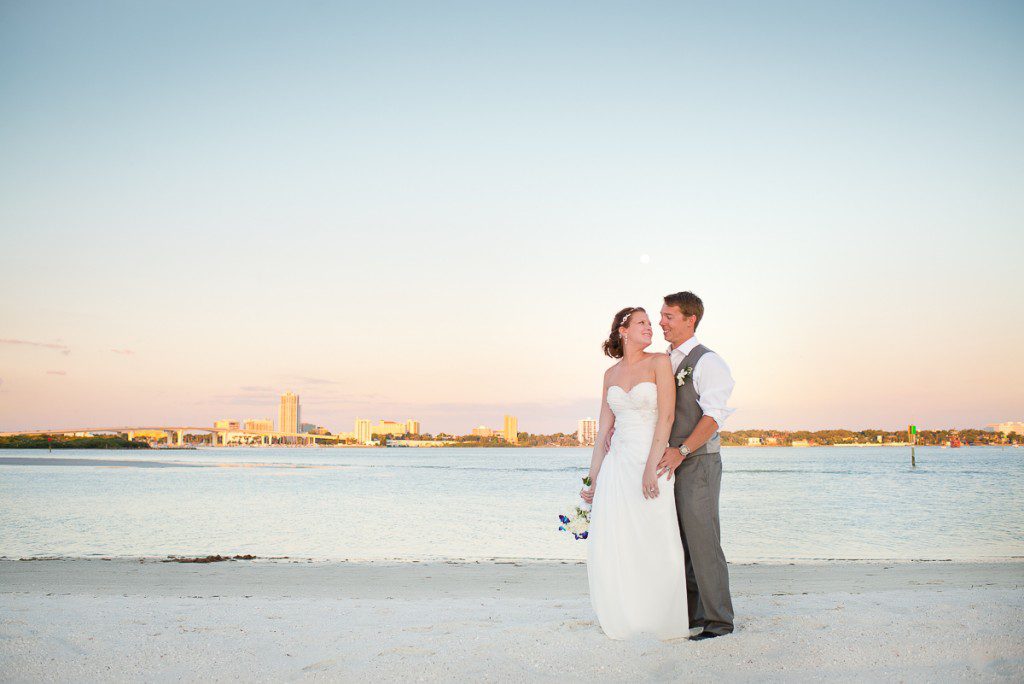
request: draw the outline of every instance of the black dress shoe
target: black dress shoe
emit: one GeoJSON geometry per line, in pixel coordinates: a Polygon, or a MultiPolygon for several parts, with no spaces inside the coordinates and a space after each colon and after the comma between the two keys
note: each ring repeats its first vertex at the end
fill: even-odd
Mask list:
{"type": "Polygon", "coordinates": [[[724,635],[711,632],[705,631],[697,635],[689,637],[689,640],[695,641],[699,641],[719,637],[724,635]]]}

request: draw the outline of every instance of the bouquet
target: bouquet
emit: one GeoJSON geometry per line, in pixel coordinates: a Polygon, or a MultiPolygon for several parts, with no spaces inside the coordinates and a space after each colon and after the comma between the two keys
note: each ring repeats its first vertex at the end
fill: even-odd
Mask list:
{"type": "MultiPolygon", "coordinates": [[[[568,515],[560,514],[559,519],[562,524],[559,526],[559,530],[568,532],[572,534],[576,540],[587,539],[590,520],[590,506],[585,508],[576,504],[574,511],[568,515]]],[[[582,478],[584,485],[589,487],[591,483],[589,476],[582,478]]]]}

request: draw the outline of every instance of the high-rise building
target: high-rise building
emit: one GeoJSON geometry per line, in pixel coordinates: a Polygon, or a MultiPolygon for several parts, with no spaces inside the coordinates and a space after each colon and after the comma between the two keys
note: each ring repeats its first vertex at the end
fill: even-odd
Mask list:
{"type": "Polygon", "coordinates": [[[356,418],[354,431],[355,439],[358,443],[364,444],[368,444],[372,442],[372,430],[371,421],[368,419],[364,419],[356,418]]]}
{"type": "Polygon", "coordinates": [[[516,416],[506,415],[504,417],[504,424],[503,435],[506,441],[511,444],[518,444],[518,422],[516,416]]]}
{"type": "Polygon", "coordinates": [[[239,421],[231,419],[222,419],[214,421],[214,427],[222,429],[232,429],[236,430],[239,429],[239,421]]]}
{"type": "Polygon", "coordinates": [[[590,418],[586,418],[578,421],[578,426],[577,437],[578,441],[581,446],[594,446],[597,433],[597,420],[590,418]]]}
{"type": "Polygon", "coordinates": [[[258,419],[250,419],[252,418],[244,420],[244,429],[248,430],[266,432],[273,432],[273,422],[270,418],[258,419]]]}
{"type": "Polygon", "coordinates": [[[484,437],[489,437],[493,436],[494,432],[493,430],[485,426],[481,425],[476,427],[472,429],[471,433],[473,436],[484,437]]]}
{"type": "Polygon", "coordinates": [[[299,395],[288,392],[281,396],[279,411],[279,419],[278,423],[280,432],[293,433],[297,433],[300,425],[301,416],[300,401],[299,395]]]}
{"type": "Polygon", "coordinates": [[[404,435],[406,431],[406,427],[404,423],[400,423],[393,421],[380,420],[378,424],[373,426],[371,430],[371,435],[398,436],[404,435]]]}
{"type": "Polygon", "coordinates": [[[421,434],[421,429],[419,421],[414,419],[410,419],[405,422],[406,429],[406,433],[414,435],[418,435],[421,434]]]}

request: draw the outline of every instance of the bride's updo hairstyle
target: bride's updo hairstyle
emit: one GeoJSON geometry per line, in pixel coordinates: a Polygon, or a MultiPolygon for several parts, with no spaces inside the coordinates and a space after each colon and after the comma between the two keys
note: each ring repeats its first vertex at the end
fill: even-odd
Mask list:
{"type": "Polygon", "coordinates": [[[637,312],[647,313],[642,307],[626,307],[616,314],[611,326],[611,331],[609,337],[603,342],[603,350],[606,355],[612,358],[618,359],[623,357],[624,351],[624,342],[619,331],[619,327],[628,327],[632,315],[637,312]]]}

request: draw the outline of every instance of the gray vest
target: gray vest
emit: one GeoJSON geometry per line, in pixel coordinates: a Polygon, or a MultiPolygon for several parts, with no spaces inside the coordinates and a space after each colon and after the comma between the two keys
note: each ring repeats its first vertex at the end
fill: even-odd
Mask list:
{"type": "MultiPolygon", "coordinates": [[[[698,403],[699,396],[694,386],[692,374],[686,378],[685,384],[680,388],[677,382],[675,417],[669,439],[669,446],[678,448],[689,437],[704,414],[698,403]]],[[[695,368],[699,359],[705,354],[711,351],[701,344],[697,344],[686,356],[678,367],[674,369],[674,375],[688,367],[695,368]]],[[[720,438],[717,431],[704,445],[692,452],[693,456],[709,453],[720,453],[720,438]]]]}

